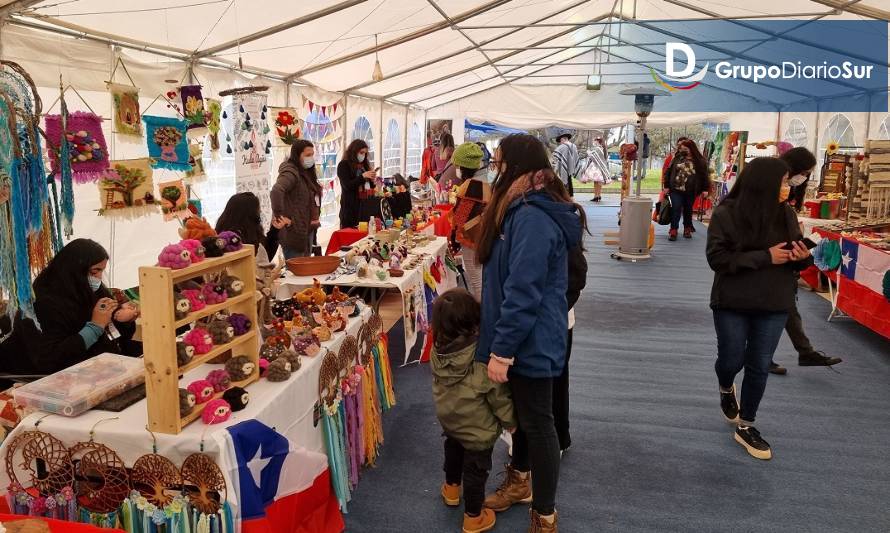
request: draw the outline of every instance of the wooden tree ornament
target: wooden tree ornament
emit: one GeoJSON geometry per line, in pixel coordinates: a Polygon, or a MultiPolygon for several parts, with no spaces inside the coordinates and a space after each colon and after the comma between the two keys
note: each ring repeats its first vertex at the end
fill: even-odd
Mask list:
{"type": "Polygon", "coordinates": [[[156,453],[140,456],[134,464],[130,476],[131,487],[153,504],[161,508],[170,503],[183,484],[180,471],[172,461],[156,453]]]}
{"type": "Polygon", "coordinates": [[[358,333],[359,351],[359,357],[363,366],[368,366],[370,362],[374,340],[371,326],[367,323],[362,325],[358,333]]]}
{"type": "Polygon", "coordinates": [[[83,508],[96,513],[109,513],[117,510],[122,502],[130,493],[130,484],[126,466],[116,452],[104,445],[91,440],[87,442],[76,443],[70,450],[70,456],[75,465],[75,478],[77,482],[77,490],[78,502],[83,508]]]}
{"type": "Polygon", "coordinates": [[[6,472],[11,481],[26,489],[33,487],[43,496],[53,496],[61,492],[63,488],[74,486],[74,469],[69,451],[60,440],[45,432],[37,430],[23,432],[8,444],[5,459],[6,472]],[[25,472],[29,479],[25,481],[19,477],[18,472],[25,472]]]}
{"type": "Polygon", "coordinates": [[[344,339],[338,351],[338,361],[339,371],[341,376],[348,374],[357,361],[359,353],[359,345],[357,339],[351,335],[347,335],[344,339]]]}
{"type": "Polygon", "coordinates": [[[328,350],[322,362],[319,374],[319,381],[318,385],[319,401],[324,403],[328,406],[332,406],[336,400],[338,389],[340,373],[339,360],[338,356],[329,350],[328,350]]]}
{"type": "Polygon", "coordinates": [[[190,504],[204,514],[214,514],[218,512],[227,498],[227,487],[222,472],[213,460],[204,453],[195,453],[186,458],[181,469],[181,476],[183,484],[182,494],[188,499],[190,504]]]}

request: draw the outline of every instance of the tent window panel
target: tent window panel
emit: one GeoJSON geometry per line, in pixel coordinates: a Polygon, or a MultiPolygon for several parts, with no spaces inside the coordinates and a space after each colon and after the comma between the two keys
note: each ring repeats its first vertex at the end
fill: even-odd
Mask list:
{"type": "Polygon", "coordinates": [[[336,179],[338,136],[334,129],[334,125],[329,117],[320,113],[319,110],[315,110],[305,118],[303,134],[305,138],[314,144],[317,178],[323,189],[321,204],[321,222],[326,225],[337,222],[339,207],[336,179]]]}
{"type": "Polygon", "coordinates": [[[423,141],[421,129],[418,123],[414,122],[409,131],[407,152],[406,153],[406,173],[410,176],[419,177],[422,165],[423,141]]]}
{"type": "Polygon", "coordinates": [[[402,146],[399,125],[395,119],[390,119],[388,123],[383,152],[383,177],[389,177],[402,171],[401,162],[401,150],[402,146]]]}
{"type": "Polygon", "coordinates": [[[824,148],[829,142],[837,142],[842,148],[855,146],[855,131],[851,122],[847,116],[841,113],[834,115],[830,118],[824,131],[823,140],[822,144],[824,148]]]}
{"type": "Polygon", "coordinates": [[[353,130],[351,140],[360,139],[366,142],[369,148],[368,156],[368,160],[373,167],[376,161],[374,143],[374,137],[371,125],[367,117],[361,116],[356,120],[353,130]]]}
{"type": "Polygon", "coordinates": [[[879,128],[878,133],[878,139],[883,140],[890,140],[890,115],[889,115],[883,119],[879,128]]]}
{"type": "Polygon", "coordinates": [[[795,147],[805,147],[807,144],[807,128],[805,123],[799,118],[794,118],[789,124],[784,135],[783,140],[791,144],[795,147]]]}

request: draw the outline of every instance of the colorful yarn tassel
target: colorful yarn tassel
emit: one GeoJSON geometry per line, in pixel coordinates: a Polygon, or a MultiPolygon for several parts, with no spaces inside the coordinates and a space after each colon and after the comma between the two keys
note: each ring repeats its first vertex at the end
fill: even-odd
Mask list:
{"type": "Polygon", "coordinates": [[[385,412],[392,408],[396,403],[392,377],[391,368],[388,352],[388,338],[384,333],[372,349],[373,354],[376,361],[377,371],[378,393],[380,397],[380,404],[383,411],[385,412]]]}
{"type": "Polygon", "coordinates": [[[74,204],[73,191],[73,172],[70,160],[70,144],[65,133],[67,130],[69,116],[66,103],[63,95],[61,99],[61,125],[60,146],[59,171],[61,184],[62,198],[61,209],[63,230],[65,237],[70,237],[73,233],[74,204]]]}
{"type": "Polygon", "coordinates": [[[33,295],[31,284],[30,260],[28,253],[28,234],[25,198],[27,198],[25,183],[22,177],[26,170],[22,159],[14,158],[12,165],[10,200],[12,233],[15,259],[16,297],[18,307],[25,318],[36,319],[33,307],[33,295]]]}

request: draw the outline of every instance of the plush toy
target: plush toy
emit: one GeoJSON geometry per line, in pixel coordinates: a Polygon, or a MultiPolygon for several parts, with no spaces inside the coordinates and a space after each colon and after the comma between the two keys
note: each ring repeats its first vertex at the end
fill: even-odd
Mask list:
{"type": "Polygon", "coordinates": [[[191,361],[195,354],[194,347],[190,345],[185,344],[184,342],[179,341],[176,343],[177,351],[177,362],[178,366],[183,366],[187,364],[191,361]]]}
{"type": "Polygon", "coordinates": [[[289,347],[292,341],[291,337],[287,332],[285,326],[284,321],[280,319],[275,319],[271,325],[275,333],[272,335],[266,338],[265,344],[272,345],[279,345],[285,347],[289,347]]]}
{"type": "Polygon", "coordinates": [[[249,393],[244,388],[238,387],[232,387],[223,394],[223,399],[228,402],[233,412],[236,412],[244,409],[249,402],[249,393]]]}
{"type": "Polygon", "coordinates": [[[191,413],[196,403],[196,395],[192,392],[188,390],[180,388],[179,390],[179,413],[181,418],[191,413]]]}
{"type": "Polygon", "coordinates": [[[186,298],[180,291],[174,291],[174,309],[175,317],[178,321],[184,318],[191,312],[191,304],[188,298],[186,298]]]}
{"type": "Polygon", "coordinates": [[[349,299],[347,295],[341,292],[339,287],[335,286],[332,291],[327,297],[327,302],[333,302],[338,303],[343,302],[349,299]]]}
{"type": "Polygon", "coordinates": [[[295,306],[293,301],[288,301],[276,300],[271,305],[271,314],[275,317],[288,321],[293,320],[295,312],[295,306]]]}
{"type": "Polygon", "coordinates": [[[280,359],[285,359],[290,363],[292,372],[298,371],[301,367],[301,359],[299,354],[293,350],[285,350],[283,354],[280,357],[280,359]]]}
{"type": "Polygon", "coordinates": [[[214,320],[209,323],[208,328],[212,341],[214,345],[221,345],[229,343],[234,337],[234,329],[227,320],[214,320]]]}
{"type": "Polygon", "coordinates": [[[204,297],[199,289],[182,289],[179,293],[189,301],[191,311],[195,312],[200,311],[206,307],[204,297]]]}
{"type": "Polygon", "coordinates": [[[249,332],[252,326],[252,323],[246,315],[238,313],[234,313],[228,317],[228,322],[232,327],[235,336],[240,336],[249,332]]]}
{"type": "Polygon", "coordinates": [[[224,275],[219,279],[219,284],[224,287],[228,297],[232,297],[240,295],[244,289],[244,283],[240,278],[230,275],[224,275]]]}
{"type": "Polygon", "coordinates": [[[221,285],[214,283],[207,283],[202,288],[202,294],[207,305],[212,305],[224,303],[228,297],[226,291],[221,285]]]}
{"type": "Polygon", "coordinates": [[[191,217],[185,220],[183,227],[179,229],[179,234],[182,239],[193,239],[201,241],[207,238],[216,236],[216,232],[205,219],[196,217],[191,217]]]}
{"type": "Polygon", "coordinates": [[[223,392],[230,387],[232,380],[229,373],[223,369],[217,369],[209,372],[205,379],[213,385],[215,392],[223,392]]]}
{"type": "Polygon", "coordinates": [[[205,424],[216,424],[224,422],[230,418],[232,411],[231,407],[228,402],[223,399],[217,399],[207,403],[202,412],[202,419],[205,424]]]}
{"type": "Polygon", "coordinates": [[[311,304],[320,305],[324,304],[327,298],[327,295],[322,288],[318,279],[313,279],[313,287],[308,288],[294,295],[294,297],[300,304],[311,304]]]}
{"type": "Polygon", "coordinates": [[[205,251],[204,247],[199,240],[193,239],[185,239],[178,244],[189,251],[192,264],[199,263],[205,259],[205,251]]]}
{"type": "Polygon", "coordinates": [[[226,364],[226,368],[233,381],[243,381],[252,375],[255,369],[255,364],[246,356],[237,356],[229,360],[226,364]]]}
{"type": "Polygon", "coordinates": [[[220,238],[224,239],[226,243],[224,248],[226,252],[232,252],[240,250],[243,247],[241,238],[236,232],[230,231],[224,231],[219,234],[220,238]]]}
{"type": "Polygon", "coordinates": [[[201,242],[205,249],[205,257],[221,257],[225,252],[226,241],[216,236],[204,238],[201,242]]]}
{"type": "Polygon", "coordinates": [[[259,361],[260,377],[264,377],[266,374],[268,370],[270,364],[268,360],[264,358],[260,358],[259,361]]]}
{"type": "Polygon", "coordinates": [[[282,357],[270,363],[267,372],[267,379],[272,382],[279,382],[288,380],[290,378],[292,370],[291,363],[285,358],[282,357]]]}
{"type": "Polygon", "coordinates": [[[187,389],[190,393],[194,394],[197,404],[202,404],[208,402],[212,397],[214,393],[214,388],[212,384],[204,379],[193,381],[188,385],[187,389]]]}
{"type": "Polygon", "coordinates": [[[286,347],[282,345],[274,345],[264,344],[261,348],[259,354],[260,357],[267,360],[270,363],[280,357],[280,355],[285,351],[286,347]]]}
{"type": "Polygon", "coordinates": [[[164,247],[158,257],[158,266],[174,269],[179,269],[187,267],[191,265],[191,258],[188,250],[178,244],[172,244],[164,247]]]}
{"type": "Polygon", "coordinates": [[[313,357],[318,354],[320,347],[317,339],[311,335],[307,335],[296,338],[293,342],[293,347],[296,352],[310,357],[313,357]]]}
{"type": "Polygon", "coordinates": [[[193,347],[195,355],[203,355],[209,353],[213,348],[213,344],[211,334],[205,329],[200,327],[196,327],[184,335],[183,342],[187,345],[193,347]]]}
{"type": "Polygon", "coordinates": [[[321,342],[326,342],[330,340],[332,336],[331,330],[326,326],[322,325],[312,329],[312,334],[321,342]]]}

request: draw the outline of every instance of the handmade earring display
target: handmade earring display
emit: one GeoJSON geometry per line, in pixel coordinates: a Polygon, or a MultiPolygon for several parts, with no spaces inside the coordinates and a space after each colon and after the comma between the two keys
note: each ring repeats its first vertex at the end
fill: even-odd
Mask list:
{"type": "Polygon", "coordinates": [[[234,337],[234,329],[227,320],[213,320],[208,327],[211,337],[213,345],[221,345],[229,343],[234,337]]]}
{"type": "Polygon", "coordinates": [[[205,328],[196,327],[184,335],[183,342],[188,345],[193,347],[195,355],[203,355],[209,353],[213,348],[212,338],[210,334],[205,328]]]}
{"type": "Polygon", "coordinates": [[[223,399],[227,401],[231,408],[232,412],[235,412],[243,410],[249,402],[249,393],[244,388],[238,387],[232,387],[223,394],[223,399]]]}
{"type": "Polygon", "coordinates": [[[231,378],[229,372],[223,369],[212,370],[206,377],[206,380],[212,384],[215,392],[224,392],[230,387],[232,379],[231,378]]]}
{"type": "Polygon", "coordinates": [[[186,239],[179,242],[180,245],[188,250],[190,254],[192,264],[199,263],[205,259],[205,251],[204,247],[198,239],[186,239]]]}
{"type": "Polygon", "coordinates": [[[292,371],[291,363],[286,359],[282,357],[270,363],[267,373],[267,379],[272,382],[281,382],[289,379],[292,371]]]}
{"type": "Polygon", "coordinates": [[[172,244],[163,248],[158,258],[158,266],[174,269],[179,269],[187,267],[191,265],[191,258],[188,250],[178,244],[172,244]]]}
{"type": "Polygon", "coordinates": [[[246,315],[238,313],[234,313],[227,318],[234,331],[235,336],[240,336],[249,332],[252,326],[252,323],[246,315]]]}
{"type": "Polygon", "coordinates": [[[205,249],[205,256],[209,258],[216,257],[221,257],[225,252],[225,246],[226,244],[224,240],[216,236],[204,238],[201,242],[205,249]]]}
{"type": "Polygon", "coordinates": [[[197,402],[197,398],[195,393],[189,390],[180,388],[179,391],[179,411],[181,418],[191,413],[197,402]]]}
{"type": "Polygon", "coordinates": [[[224,248],[226,252],[232,252],[240,250],[243,246],[241,238],[236,232],[230,231],[224,231],[219,234],[219,237],[225,240],[225,244],[224,248]]]}
{"type": "Polygon", "coordinates": [[[228,297],[226,291],[221,285],[214,283],[207,283],[202,288],[202,294],[207,305],[214,305],[224,303],[228,297]]]}
{"type": "Polygon", "coordinates": [[[230,418],[232,410],[228,402],[222,399],[211,400],[203,409],[202,414],[202,419],[205,424],[216,424],[224,422],[230,418]]]}
{"type": "Polygon", "coordinates": [[[181,341],[176,342],[177,354],[177,362],[178,366],[183,366],[189,363],[193,358],[195,353],[194,346],[188,345],[181,341]]]}
{"type": "Polygon", "coordinates": [[[208,380],[197,380],[188,385],[187,390],[195,395],[196,403],[201,404],[208,402],[212,397],[214,393],[214,387],[208,380]]]}
{"type": "Polygon", "coordinates": [[[221,278],[219,283],[223,286],[228,296],[232,297],[240,295],[243,291],[244,287],[243,281],[238,277],[230,275],[226,275],[221,278]]]}
{"type": "Polygon", "coordinates": [[[255,367],[254,363],[246,356],[237,356],[226,362],[226,369],[232,380],[238,382],[243,381],[253,374],[255,367]]]}
{"type": "Polygon", "coordinates": [[[176,320],[180,320],[186,317],[191,311],[191,304],[188,298],[187,298],[179,292],[175,290],[174,295],[174,312],[176,320]]]}

